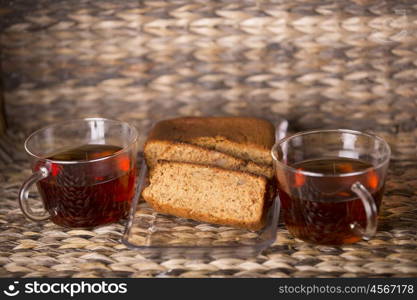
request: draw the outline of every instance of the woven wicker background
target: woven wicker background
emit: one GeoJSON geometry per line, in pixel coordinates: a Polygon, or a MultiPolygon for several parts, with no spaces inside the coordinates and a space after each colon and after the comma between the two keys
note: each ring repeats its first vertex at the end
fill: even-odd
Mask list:
{"type": "MultiPolygon", "coordinates": [[[[1,135],[5,132],[6,128],[6,121],[4,108],[3,87],[2,79],[2,75],[0,75],[0,135],[1,135]]],[[[3,74],[2,69],[1,59],[0,61],[0,74],[3,74]]],[[[1,56],[1,49],[0,51],[0,58],[1,56]]]]}
{"type": "Polygon", "coordinates": [[[339,1],[296,0],[292,1],[186,0],[156,1],[84,1],[42,0],[31,3],[22,0],[0,1],[0,41],[3,87],[9,126],[8,135],[0,140],[0,276],[332,276],[417,276],[417,162],[416,155],[417,121],[417,6],[414,1],[375,1],[371,0],[339,1]],[[153,121],[175,115],[215,115],[220,114],[263,116],[269,118],[279,115],[289,119],[292,131],[314,128],[349,128],[373,131],[387,138],[393,148],[393,156],[378,234],[373,240],[343,247],[320,247],[294,240],[281,225],[277,242],[260,256],[249,260],[230,258],[199,260],[149,260],[119,244],[123,225],[117,224],[91,231],[67,230],[46,222],[35,224],[24,219],[16,202],[18,187],[30,171],[21,145],[25,136],[36,128],[58,120],[97,115],[131,121],[142,131],[153,121]]]}

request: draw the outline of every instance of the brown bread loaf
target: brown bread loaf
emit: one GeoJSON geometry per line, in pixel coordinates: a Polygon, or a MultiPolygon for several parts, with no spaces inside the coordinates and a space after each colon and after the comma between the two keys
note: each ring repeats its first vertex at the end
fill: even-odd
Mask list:
{"type": "Polygon", "coordinates": [[[205,165],[180,162],[162,161],[158,162],[150,172],[150,185],[143,190],[142,196],[156,211],[177,216],[211,223],[228,225],[255,230],[259,229],[263,226],[264,218],[263,219],[265,201],[268,194],[268,182],[266,178],[245,172],[236,171],[205,165]]]}
{"type": "Polygon", "coordinates": [[[270,151],[275,139],[275,131],[273,125],[264,120],[253,118],[229,117],[186,117],[161,121],[154,126],[145,144],[144,151],[145,158],[150,170],[150,185],[144,189],[142,196],[156,211],[205,222],[228,225],[255,230],[262,227],[266,200],[271,196],[267,181],[273,177],[272,161],[270,151]]]}

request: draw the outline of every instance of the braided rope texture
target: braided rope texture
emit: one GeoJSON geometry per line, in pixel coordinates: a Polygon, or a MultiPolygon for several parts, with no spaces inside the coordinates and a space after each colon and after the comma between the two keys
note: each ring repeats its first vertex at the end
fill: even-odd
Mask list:
{"type": "Polygon", "coordinates": [[[0,1],[0,47],[3,90],[9,125],[8,134],[0,140],[0,276],[94,277],[302,277],[417,276],[417,174],[416,161],[417,123],[416,77],[417,71],[417,5],[410,1],[383,1],[365,0],[339,1],[297,0],[291,1],[239,0],[95,1],[39,0],[29,6],[25,0],[0,1]],[[24,219],[16,200],[19,186],[30,173],[28,162],[22,147],[23,138],[33,130],[58,120],[98,115],[130,121],[144,133],[154,121],[177,115],[253,115],[273,119],[278,115],[289,119],[292,131],[317,128],[348,128],[372,131],[384,137],[392,145],[393,155],[377,234],[371,241],[337,247],[311,245],[293,238],[281,223],[275,244],[257,257],[245,260],[232,257],[197,259],[148,259],[120,243],[124,224],[115,224],[90,231],[65,229],[48,222],[35,223],[24,219]]]}

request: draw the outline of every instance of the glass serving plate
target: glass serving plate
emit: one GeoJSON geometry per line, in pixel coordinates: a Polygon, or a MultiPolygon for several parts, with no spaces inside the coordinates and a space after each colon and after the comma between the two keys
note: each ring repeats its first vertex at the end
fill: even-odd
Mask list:
{"type": "MultiPolygon", "coordinates": [[[[186,257],[190,258],[213,257],[218,258],[231,256],[241,258],[245,258],[258,255],[263,250],[270,246],[276,239],[280,207],[278,197],[271,199],[270,207],[267,212],[265,225],[260,231],[252,231],[225,226],[203,223],[156,212],[148,205],[140,195],[143,189],[148,183],[148,169],[143,159],[141,161],[136,196],[133,200],[130,212],[123,236],[121,241],[129,248],[138,250],[144,256],[150,258],[165,258],[186,257]]],[[[276,123],[276,140],[283,138],[286,134],[288,121],[282,120],[276,123]]]]}

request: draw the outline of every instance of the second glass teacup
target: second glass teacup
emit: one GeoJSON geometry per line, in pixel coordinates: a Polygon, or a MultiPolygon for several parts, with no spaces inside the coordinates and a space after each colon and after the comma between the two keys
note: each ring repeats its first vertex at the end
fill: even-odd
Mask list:
{"type": "Polygon", "coordinates": [[[388,144],[381,138],[374,135],[356,131],[339,129],[337,130],[319,130],[300,133],[280,140],[273,148],[272,152],[284,222],[289,232],[296,237],[308,242],[320,244],[338,244],[353,243],[362,239],[369,239],[375,234],[377,225],[377,217],[383,194],[386,175],[391,152],[388,144]]]}
{"type": "Polygon", "coordinates": [[[138,134],[135,128],[124,122],[100,118],[89,118],[63,122],[46,127],[33,133],[25,142],[25,148],[32,160],[32,174],[23,184],[19,194],[19,203],[23,213],[29,218],[36,221],[48,219],[59,225],[74,228],[90,228],[118,221],[127,216],[131,201],[135,193],[137,149],[137,142],[138,134]],[[35,213],[29,204],[28,198],[29,188],[35,183],[42,198],[45,210],[41,213],[35,213]]]}

